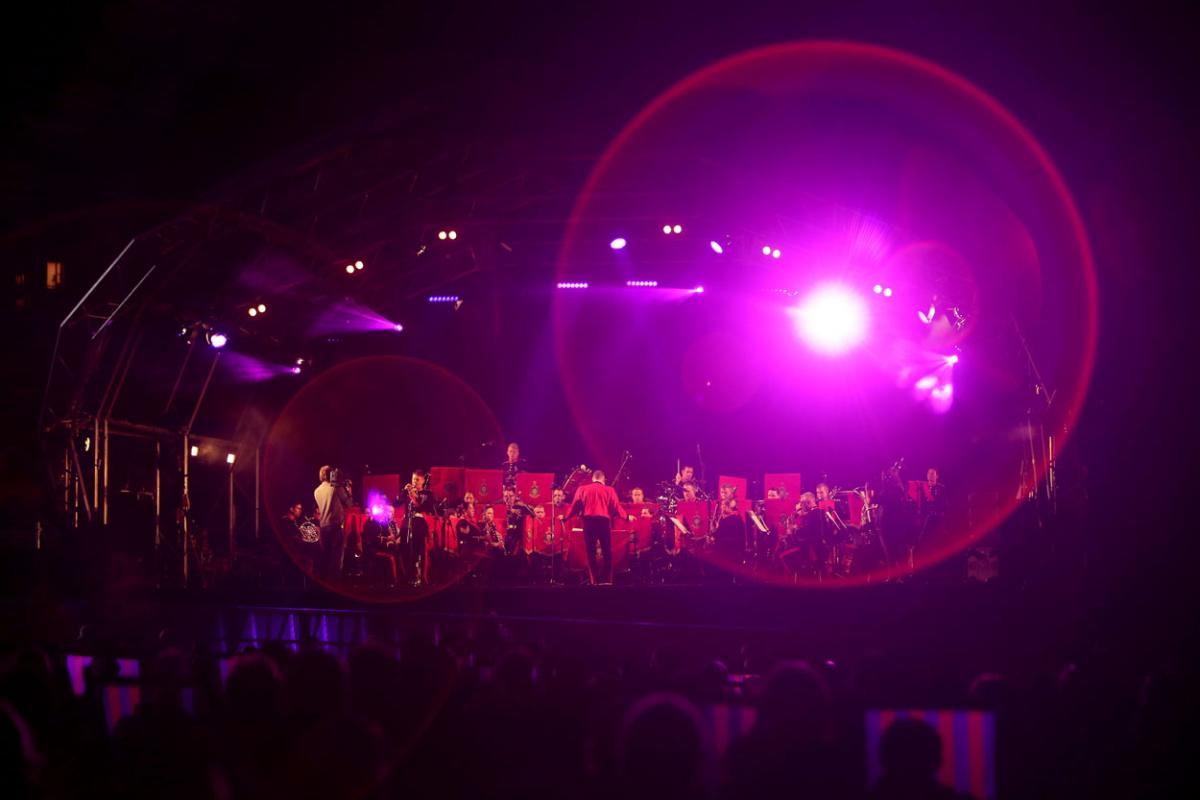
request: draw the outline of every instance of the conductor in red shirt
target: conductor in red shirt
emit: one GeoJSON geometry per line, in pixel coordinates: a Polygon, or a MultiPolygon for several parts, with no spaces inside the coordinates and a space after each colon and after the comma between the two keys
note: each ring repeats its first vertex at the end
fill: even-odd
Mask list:
{"type": "Polygon", "coordinates": [[[570,516],[582,515],[583,532],[592,583],[611,584],[613,567],[612,552],[612,521],[616,516],[629,517],[621,506],[616,491],[605,485],[605,474],[601,469],[592,472],[592,482],[577,489],[573,499],[570,516]],[[596,546],[598,540],[606,564],[602,579],[597,567],[596,546]]]}

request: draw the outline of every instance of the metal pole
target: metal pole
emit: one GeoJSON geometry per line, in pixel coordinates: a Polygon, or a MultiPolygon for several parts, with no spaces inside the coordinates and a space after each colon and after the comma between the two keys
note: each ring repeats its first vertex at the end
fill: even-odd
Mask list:
{"type": "Polygon", "coordinates": [[[97,414],[94,419],[92,435],[93,469],[93,495],[92,508],[99,510],[100,502],[100,461],[101,457],[100,450],[100,418],[97,414]]]}
{"type": "Polygon", "coordinates": [[[109,427],[107,418],[104,423],[103,448],[103,481],[101,494],[102,498],[102,503],[101,524],[108,525],[109,485],[109,427]]]}
{"type": "Polygon", "coordinates": [[[71,499],[72,479],[69,450],[64,447],[63,496],[63,512],[64,516],[69,516],[72,509],[71,499]]]}
{"type": "Polygon", "coordinates": [[[234,470],[235,464],[229,464],[228,475],[228,541],[230,565],[231,572],[235,558],[235,514],[234,491],[234,470]]]}
{"type": "Polygon", "coordinates": [[[254,474],[254,534],[256,541],[260,539],[261,513],[261,487],[260,476],[261,466],[260,461],[261,451],[261,447],[255,449],[254,474]]]}
{"type": "Polygon", "coordinates": [[[77,474],[76,485],[76,526],[78,523],[78,503],[81,498],[89,522],[92,522],[92,507],[89,503],[85,484],[80,492],[80,485],[82,482],[82,468],[74,440],[72,439],[69,444],[70,451],[77,474]]]}
{"type": "Polygon", "coordinates": [[[182,548],[183,558],[182,571],[184,588],[187,588],[189,573],[188,555],[190,535],[189,530],[188,508],[190,504],[189,495],[189,464],[190,448],[189,435],[185,432],[183,438],[183,467],[182,484],[183,488],[181,501],[182,521],[182,548]]]}
{"type": "Polygon", "coordinates": [[[158,556],[161,545],[161,442],[156,439],[154,451],[155,464],[154,479],[154,503],[155,511],[154,534],[154,546],[156,558],[158,556]]]}

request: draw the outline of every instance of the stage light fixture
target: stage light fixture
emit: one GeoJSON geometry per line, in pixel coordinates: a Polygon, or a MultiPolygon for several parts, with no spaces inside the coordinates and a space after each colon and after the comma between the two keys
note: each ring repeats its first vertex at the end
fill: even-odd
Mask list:
{"type": "Polygon", "coordinates": [[[929,375],[931,376],[926,376],[917,381],[915,385],[916,388],[923,391],[933,389],[937,384],[938,380],[935,376],[929,375]]]}
{"type": "Polygon", "coordinates": [[[894,291],[889,287],[883,289],[883,297],[892,297],[894,291]]]}
{"type": "Polygon", "coordinates": [[[226,455],[226,463],[230,465],[234,464],[236,460],[236,454],[231,452],[226,455]]]}
{"type": "Polygon", "coordinates": [[[946,357],[946,363],[949,365],[956,365],[959,361],[959,357],[956,353],[946,357]]]}
{"type": "Polygon", "coordinates": [[[560,282],[556,284],[558,289],[587,289],[590,285],[586,282],[560,282]]]}
{"type": "Polygon", "coordinates": [[[777,248],[772,250],[771,255],[773,259],[779,259],[781,256],[781,251],[777,248]]]}
{"type": "Polygon", "coordinates": [[[682,234],[682,226],[678,224],[675,224],[672,229],[674,234],[682,234]]]}
{"type": "Polygon", "coordinates": [[[671,225],[667,224],[662,227],[662,232],[667,235],[669,235],[672,233],[672,229],[671,225]]]}
{"type": "Polygon", "coordinates": [[[394,330],[397,332],[401,332],[404,330],[404,326],[400,323],[395,323],[394,326],[394,330]]]}
{"type": "Polygon", "coordinates": [[[254,307],[250,307],[247,312],[250,317],[254,317],[258,314],[258,310],[254,307]]]}
{"type": "Polygon", "coordinates": [[[199,446],[193,445],[190,449],[190,457],[197,457],[200,451],[199,446]]]}
{"type": "Polygon", "coordinates": [[[268,310],[265,304],[260,303],[257,307],[257,311],[260,313],[264,313],[268,310]]]}
{"type": "Polygon", "coordinates": [[[610,248],[614,250],[620,250],[624,249],[627,245],[627,240],[622,237],[618,237],[613,239],[610,243],[610,248]]]}
{"type": "Polygon", "coordinates": [[[354,262],[354,266],[355,270],[360,271],[364,269],[364,261],[359,260],[354,262]]]}
{"type": "Polygon", "coordinates": [[[440,230],[437,235],[439,240],[446,240],[448,237],[448,233],[444,230],[440,230]]]}
{"type": "Polygon", "coordinates": [[[883,291],[883,286],[880,284],[875,284],[871,290],[876,294],[881,294],[883,291]]]}
{"type": "Polygon", "coordinates": [[[724,253],[724,249],[720,243],[714,240],[710,241],[710,247],[714,253],[719,255],[724,253]]]}
{"type": "Polygon", "coordinates": [[[228,338],[225,334],[218,332],[209,332],[207,337],[209,343],[213,348],[218,349],[222,348],[228,343],[228,338]]]}
{"type": "Polygon", "coordinates": [[[625,282],[627,287],[644,288],[654,288],[658,286],[658,282],[655,280],[630,280],[625,282]]]}
{"type": "Polygon", "coordinates": [[[461,301],[458,295],[434,295],[428,297],[427,300],[430,303],[457,303],[461,301]]]}
{"type": "Polygon", "coordinates": [[[298,365],[294,365],[296,366],[291,367],[291,373],[299,375],[302,371],[302,367],[298,365]]]}
{"type": "Polygon", "coordinates": [[[457,232],[454,230],[450,230],[448,233],[448,238],[451,240],[456,240],[457,236],[457,232]]]}
{"type": "Polygon", "coordinates": [[[355,269],[353,264],[349,264],[345,266],[345,271],[349,274],[355,274],[355,269]]]}
{"type": "Polygon", "coordinates": [[[768,245],[764,245],[761,250],[762,254],[765,256],[770,256],[772,252],[772,248],[768,245]]]}
{"type": "Polygon", "coordinates": [[[705,291],[703,286],[696,286],[692,291],[697,294],[702,293],[705,291]]]}

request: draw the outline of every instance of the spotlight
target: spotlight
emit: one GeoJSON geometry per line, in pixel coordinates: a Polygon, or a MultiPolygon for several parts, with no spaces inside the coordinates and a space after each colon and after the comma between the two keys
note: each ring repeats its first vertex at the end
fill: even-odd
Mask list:
{"type": "Polygon", "coordinates": [[[226,463],[230,465],[234,464],[236,460],[236,454],[231,452],[226,455],[226,463]]]}
{"type": "Polygon", "coordinates": [[[586,282],[560,282],[556,285],[558,289],[587,289],[590,285],[586,282]]]}
{"type": "Polygon", "coordinates": [[[291,367],[291,372],[294,374],[301,374],[302,370],[302,367],[298,365],[291,367]]]}
{"type": "Polygon", "coordinates": [[[377,504],[371,506],[371,515],[377,517],[382,514],[382,507],[377,504]]]}
{"type": "Polygon", "coordinates": [[[826,355],[840,355],[854,348],[866,338],[868,322],[866,307],[857,294],[839,284],[826,284],[817,288],[807,295],[800,306],[792,312],[795,319],[798,333],[813,349],[826,355]]]}
{"type": "Polygon", "coordinates": [[[693,293],[704,293],[704,290],[705,291],[703,286],[697,286],[697,287],[693,289],[693,293]]]}
{"type": "Polygon", "coordinates": [[[884,288],[882,293],[884,297],[892,297],[894,291],[889,287],[884,288]]]}
{"type": "Polygon", "coordinates": [[[778,249],[773,249],[771,255],[773,259],[779,259],[781,256],[781,251],[778,249]]]}
{"type": "Polygon", "coordinates": [[[672,229],[673,233],[676,234],[681,234],[682,230],[682,229],[681,225],[677,224],[675,224],[672,229]]]}
{"type": "Polygon", "coordinates": [[[937,385],[938,379],[934,376],[930,375],[922,378],[916,382],[915,387],[918,389],[923,391],[932,389],[937,385]]]}
{"type": "Polygon", "coordinates": [[[952,354],[946,358],[946,363],[949,365],[956,365],[959,361],[959,356],[956,354],[952,354]]]}
{"type": "Polygon", "coordinates": [[[401,332],[404,330],[404,326],[400,323],[395,323],[393,327],[396,332],[401,332]]]}
{"type": "Polygon", "coordinates": [[[260,313],[265,313],[267,309],[266,305],[261,303],[257,305],[257,311],[260,313]]]}
{"type": "Polygon", "coordinates": [[[355,274],[355,269],[353,264],[349,264],[345,266],[345,271],[349,274],[355,274]]]}
{"type": "Polygon", "coordinates": [[[247,312],[250,317],[254,317],[259,313],[256,307],[250,307],[247,312]]]}
{"type": "Polygon", "coordinates": [[[620,250],[625,248],[627,244],[627,240],[622,237],[618,237],[613,239],[610,243],[610,248],[614,250],[620,250]]]}
{"type": "Polygon", "coordinates": [[[448,233],[444,230],[440,230],[437,235],[439,240],[446,240],[448,237],[448,233]]]}
{"type": "Polygon", "coordinates": [[[359,260],[353,263],[354,268],[359,271],[363,270],[365,265],[364,265],[363,261],[359,260]]]}
{"type": "Polygon", "coordinates": [[[197,457],[200,451],[199,446],[193,445],[190,449],[190,457],[197,457]]]}
{"type": "Polygon", "coordinates": [[[211,332],[208,336],[209,344],[214,348],[219,349],[223,347],[227,344],[228,338],[225,334],[218,332],[211,332]]]}
{"type": "Polygon", "coordinates": [[[710,247],[714,253],[719,254],[717,255],[723,254],[724,250],[721,244],[714,240],[710,242],[710,247]]]}
{"type": "Polygon", "coordinates": [[[305,359],[301,357],[302,358],[297,358],[295,361],[296,366],[303,366],[305,362],[305,359]]]}
{"type": "Polygon", "coordinates": [[[936,309],[934,305],[931,305],[927,313],[922,311],[918,311],[918,315],[923,324],[931,324],[933,321],[936,314],[936,309]]]}
{"type": "Polygon", "coordinates": [[[662,231],[664,234],[669,235],[672,233],[672,228],[669,224],[663,226],[662,231]]]}
{"type": "Polygon", "coordinates": [[[451,240],[456,240],[457,236],[457,232],[454,230],[450,230],[448,233],[448,238],[451,240]]]}
{"type": "Polygon", "coordinates": [[[761,251],[764,256],[770,256],[772,252],[772,248],[768,245],[764,245],[761,251]]]}
{"type": "Polygon", "coordinates": [[[883,291],[883,286],[880,284],[875,284],[872,289],[875,294],[881,294],[883,291]]]}

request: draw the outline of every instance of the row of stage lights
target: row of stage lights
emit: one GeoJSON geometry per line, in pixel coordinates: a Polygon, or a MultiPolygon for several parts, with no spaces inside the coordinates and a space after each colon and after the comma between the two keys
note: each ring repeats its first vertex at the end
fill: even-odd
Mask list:
{"type": "MultiPolygon", "coordinates": [[[[781,258],[782,252],[779,248],[769,244],[764,244],[760,250],[763,255],[777,260],[781,258]]],[[[624,250],[629,244],[629,240],[623,236],[617,236],[610,241],[609,246],[614,251],[624,250]]],[[[680,235],[684,232],[681,224],[668,224],[662,226],[661,230],[664,235],[680,235]]],[[[710,240],[709,245],[711,250],[718,255],[723,255],[729,243],[728,238],[724,244],[717,240],[710,240]]]]}
{"type": "MultiPolygon", "coordinates": [[[[225,458],[225,463],[231,466],[236,463],[236,453],[232,452],[227,452],[225,458]]],[[[199,456],[201,452],[201,448],[195,444],[190,447],[190,457],[195,458],[199,456]]]]}

